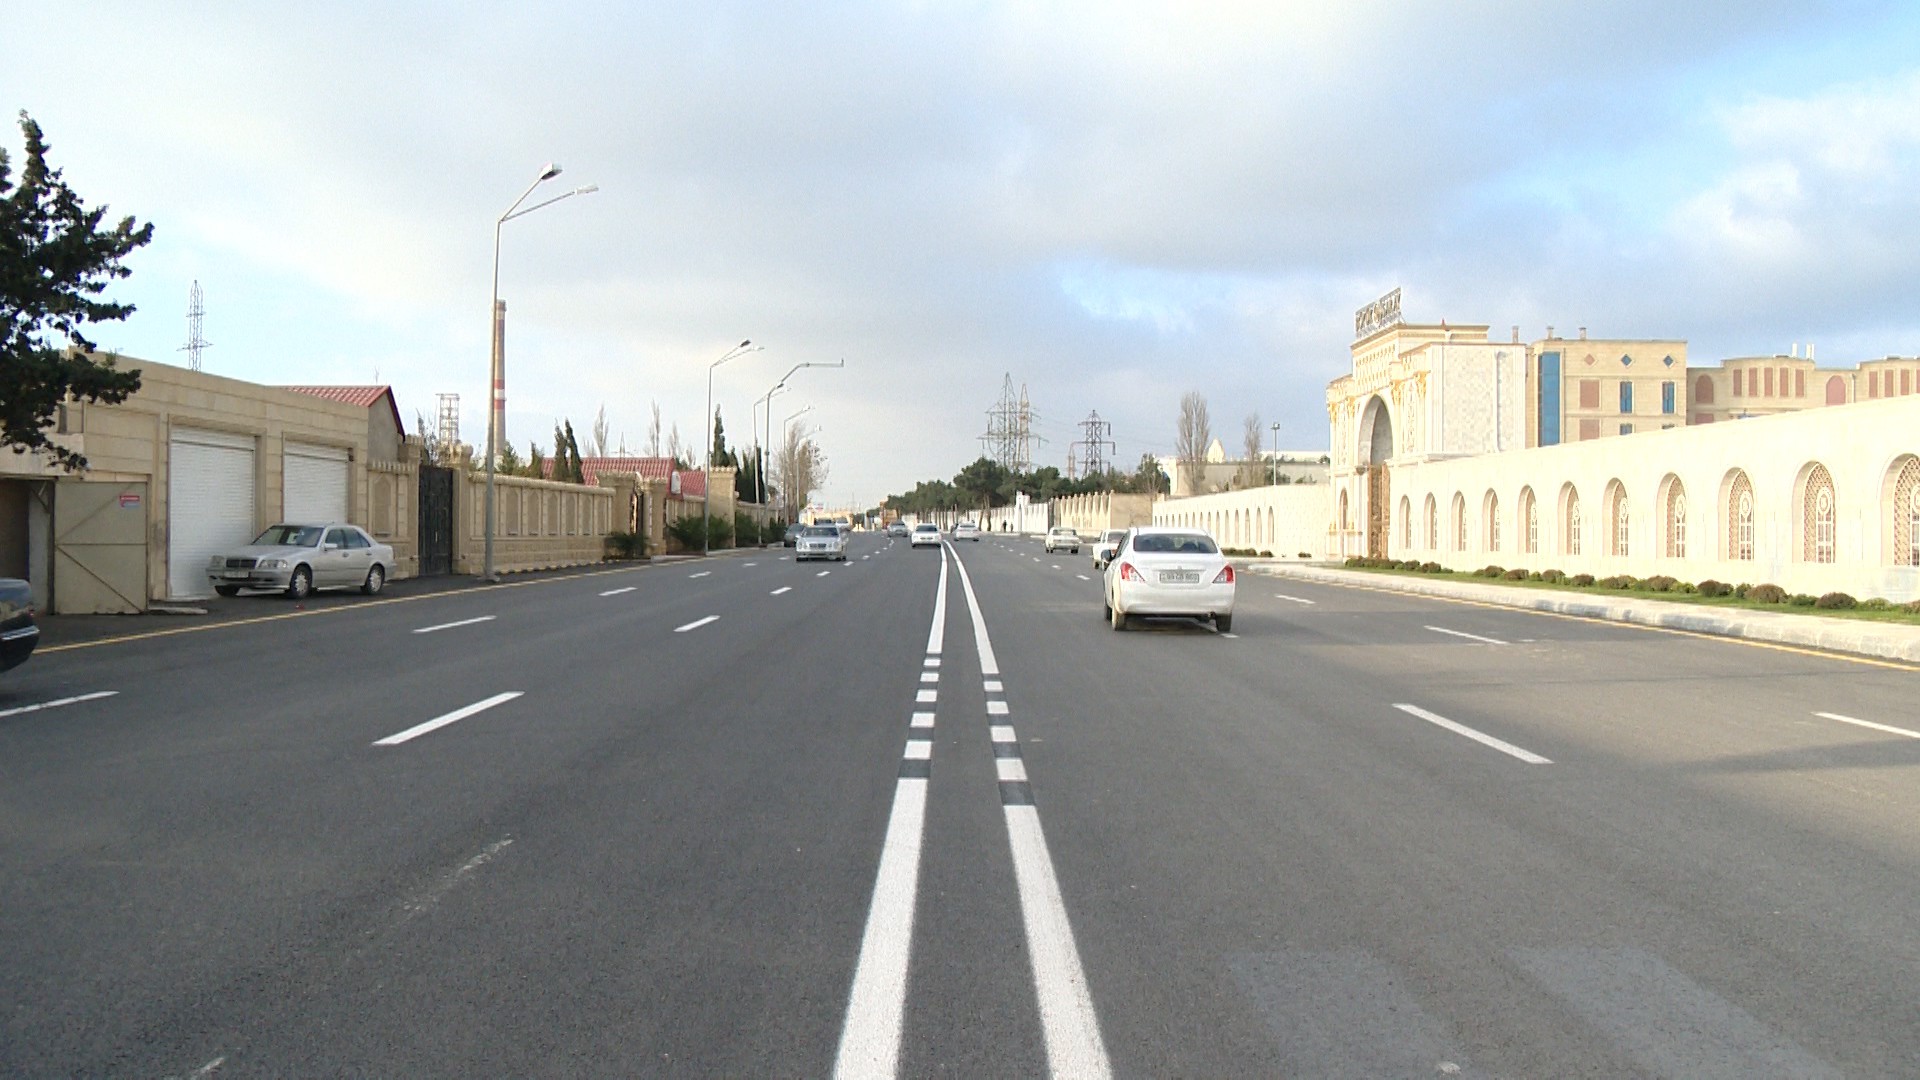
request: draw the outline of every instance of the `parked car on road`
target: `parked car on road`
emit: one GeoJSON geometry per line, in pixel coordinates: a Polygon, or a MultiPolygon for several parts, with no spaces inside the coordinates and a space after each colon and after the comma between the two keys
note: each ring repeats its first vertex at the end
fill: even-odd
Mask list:
{"type": "Polygon", "coordinates": [[[1235,572],[1211,536],[1198,530],[1162,526],[1132,529],[1106,569],[1103,588],[1107,616],[1114,631],[1125,629],[1132,616],[1177,616],[1210,619],[1218,633],[1230,633],[1235,597],[1235,572]]]}
{"type": "Polygon", "coordinates": [[[1092,561],[1096,570],[1105,570],[1113,555],[1125,538],[1127,529],[1106,530],[1092,548],[1092,561]]]}
{"type": "Polygon", "coordinates": [[[800,536],[806,527],[796,521],[788,525],[785,529],[782,542],[784,547],[795,547],[800,536]]]}
{"type": "Polygon", "coordinates": [[[1050,529],[1044,540],[1043,547],[1046,554],[1064,549],[1073,554],[1078,554],[1081,542],[1077,531],[1069,527],[1062,526],[1050,529]]]}
{"type": "Polygon", "coordinates": [[[846,560],[847,534],[832,522],[805,527],[797,542],[795,560],[802,561],[809,559],[846,560]]]}
{"type": "Polygon", "coordinates": [[[8,670],[24,662],[34,650],[40,633],[36,620],[29,583],[20,579],[0,578],[0,671],[8,670]]]}
{"type": "Polygon", "coordinates": [[[923,522],[916,525],[911,536],[911,546],[916,547],[926,545],[938,547],[941,542],[941,535],[938,526],[929,522],[923,522]]]}
{"type": "Polygon", "coordinates": [[[968,521],[962,521],[955,526],[953,534],[955,541],[964,539],[976,542],[980,539],[980,530],[974,522],[968,521]]]}
{"type": "Polygon", "coordinates": [[[232,597],[242,589],[283,591],[297,600],[321,588],[357,588],[369,595],[380,593],[395,559],[392,547],[373,540],[361,528],[343,523],[309,524],[281,523],[268,528],[250,544],[212,557],[207,570],[209,580],[218,595],[232,597]]]}

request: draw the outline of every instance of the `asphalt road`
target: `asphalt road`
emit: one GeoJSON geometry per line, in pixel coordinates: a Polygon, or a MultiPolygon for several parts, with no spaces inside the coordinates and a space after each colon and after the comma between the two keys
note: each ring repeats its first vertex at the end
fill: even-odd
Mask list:
{"type": "Polygon", "coordinates": [[[1171,619],[1109,630],[1090,561],[1001,537],[934,550],[857,534],[847,564],[797,564],[778,550],[297,611],[277,597],[247,602],[258,622],[46,650],[0,682],[0,1074],[105,1076],[449,1075],[1724,1076],[1920,1076],[1920,788],[1920,675],[1900,667],[1623,626],[1242,575],[1234,635],[1171,619]]]}

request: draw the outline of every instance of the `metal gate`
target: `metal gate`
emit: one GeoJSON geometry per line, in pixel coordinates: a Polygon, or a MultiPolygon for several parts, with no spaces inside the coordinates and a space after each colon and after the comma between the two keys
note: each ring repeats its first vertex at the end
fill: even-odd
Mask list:
{"type": "MultiPolygon", "coordinates": [[[[52,563],[52,608],[58,614],[121,614],[143,612],[147,603],[148,568],[146,482],[97,482],[63,479],[54,484],[52,563]]],[[[194,568],[205,579],[205,561],[194,568]]]]}
{"type": "Polygon", "coordinates": [[[1388,468],[1383,464],[1374,464],[1367,471],[1368,502],[1367,511],[1367,555],[1376,558],[1385,558],[1388,553],[1390,525],[1390,486],[1388,468]]]}
{"type": "Polygon", "coordinates": [[[423,465],[419,471],[419,572],[421,576],[450,574],[452,566],[454,523],[454,469],[423,465]]]}

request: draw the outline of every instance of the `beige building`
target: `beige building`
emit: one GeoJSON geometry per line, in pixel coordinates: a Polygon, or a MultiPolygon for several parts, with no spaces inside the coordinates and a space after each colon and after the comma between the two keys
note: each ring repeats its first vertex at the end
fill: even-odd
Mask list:
{"type": "Polygon", "coordinates": [[[1667,339],[1589,339],[1583,327],[1575,339],[1554,338],[1550,327],[1548,337],[1528,344],[1528,446],[1549,446],[1683,426],[1688,422],[1687,342],[1667,339]]]}
{"type": "Polygon", "coordinates": [[[1718,368],[1700,370],[1692,375],[1689,423],[1700,424],[1911,395],[1920,392],[1920,358],[1891,357],[1864,362],[1849,368],[1818,368],[1811,356],[1800,357],[1797,345],[1788,356],[1727,358],[1718,368]]]}

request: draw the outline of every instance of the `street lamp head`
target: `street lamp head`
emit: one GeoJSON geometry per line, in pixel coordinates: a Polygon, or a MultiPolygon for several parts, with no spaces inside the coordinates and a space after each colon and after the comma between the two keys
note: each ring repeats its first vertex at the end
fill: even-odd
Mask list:
{"type": "Polygon", "coordinates": [[[751,345],[751,340],[749,339],[747,340],[743,340],[737,348],[746,348],[751,345]]]}
{"type": "Polygon", "coordinates": [[[559,175],[564,170],[558,165],[550,162],[544,169],[539,177],[539,181],[543,182],[551,179],[559,175]]]}
{"type": "Polygon", "coordinates": [[[590,184],[574,189],[573,194],[588,194],[597,192],[599,189],[597,184],[590,184]]]}

